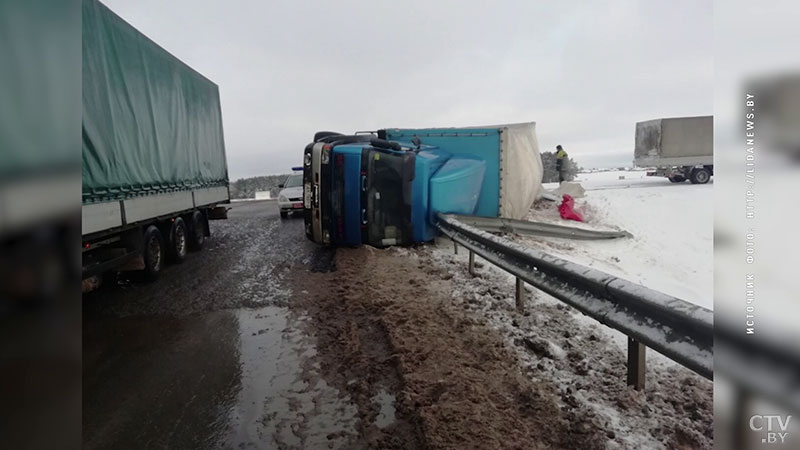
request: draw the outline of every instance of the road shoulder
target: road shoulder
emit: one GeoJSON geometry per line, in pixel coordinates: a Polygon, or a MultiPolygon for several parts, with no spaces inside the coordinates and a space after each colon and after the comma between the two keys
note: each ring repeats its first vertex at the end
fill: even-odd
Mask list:
{"type": "Polygon", "coordinates": [[[604,448],[604,431],[572,409],[560,404],[555,385],[545,381],[534,382],[523,374],[512,352],[500,336],[486,323],[452,307],[450,297],[455,288],[452,277],[417,257],[398,257],[397,250],[360,249],[337,249],[336,272],[310,274],[307,279],[295,279],[296,288],[306,291],[301,306],[311,316],[319,347],[323,377],[349,393],[358,405],[362,432],[371,448],[431,448],[442,449],[487,448],[604,448]],[[395,422],[382,428],[376,424],[381,416],[381,391],[393,397],[395,422]]]}

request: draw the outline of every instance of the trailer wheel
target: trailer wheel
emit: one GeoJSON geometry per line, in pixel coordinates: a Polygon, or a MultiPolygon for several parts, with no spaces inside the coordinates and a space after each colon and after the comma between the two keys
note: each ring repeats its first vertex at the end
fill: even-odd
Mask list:
{"type": "Polygon", "coordinates": [[[205,224],[202,213],[199,211],[194,211],[191,216],[190,220],[189,237],[189,248],[192,250],[197,251],[201,250],[205,240],[205,224]]]}
{"type": "Polygon", "coordinates": [[[710,177],[710,173],[707,169],[703,168],[696,168],[692,170],[690,177],[690,182],[693,184],[705,184],[709,181],[710,177]]]}
{"type": "Polygon", "coordinates": [[[188,244],[188,233],[186,225],[182,218],[178,217],[172,223],[169,235],[169,242],[168,253],[171,260],[176,263],[180,263],[183,262],[186,256],[188,244]]]}
{"type": "Polygon", "coordinates": [[[160,231],[155,225],[150,225],[146,230],[144,234],[143,247],[143,251],[144,267],[143,271],[146,278],[150,280],[155,280],[162,270],[164,262],[164,240],[160,231]]]}
{"type": "Polygon", "coordinates": [[[673,175],[668,178],[672,183],[681,183],[685,181],[686,180],[684,176],[678,175],[673,175]]]}

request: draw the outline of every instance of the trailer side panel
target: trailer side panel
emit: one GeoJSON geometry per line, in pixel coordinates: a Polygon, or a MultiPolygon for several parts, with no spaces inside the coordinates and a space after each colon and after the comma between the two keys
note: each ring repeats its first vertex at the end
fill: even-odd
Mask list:
{"type": "Polygon", "coordinates": [[[227,186],[228,180],[218,87],[149,39],[96,0],[85,0],[83,6],[83,199],[85,204],[214,186],[227,186]]]}

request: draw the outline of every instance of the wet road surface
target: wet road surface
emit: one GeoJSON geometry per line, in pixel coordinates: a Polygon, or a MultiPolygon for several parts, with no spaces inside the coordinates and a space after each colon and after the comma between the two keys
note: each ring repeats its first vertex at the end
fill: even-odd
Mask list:
{"type": "MultiPolygon", "coordinates": [[[[234,203],[228,220],[212,222],[212,237],[201,252],[191,254],[182,264],[167,266],[158,282],[144,283],[120,275],[83,299],[83,437],[85,449],[371,449],[392,450],[435,449],[604,448],[603,425],[569,403],[559,404],[556,384],[524,376],[511,348],[482,315],[473,315],[462,306],[477,299],[453,298],[456,287],[451,265],[437,262],[430,247],[377,249],[365,246],[331,251],[310,243],[304,236],[302,218],[280,219],[275,201],[234,203]]],[[[510,299],[512,288],[505,284],[505,295],[510,299]]],[[[499,303],[512,307],[501,294],[499,303]]]]}
{"type": "MultiPolygon", "coordinates": [[[[359,448],[357,409],[347,394],[328,384],[320,374],[318,351],[304,311],[291,307],[304,292],[287,280],[301,278],[303,272],[324,272],[333,269],[333,254],[308,242],[303,233],[303,221],[299,217],[280,220],[275,201],[234,203],[228,220],[211,222],[212,237],[200,252],[192,253],[183,264],[167,266],[158,281],[144,284],[124,275],[107,281],[101,289],[84,296],[83,341],[84,449],[274,448],[359,448]]],[[[382,405],[377,425],[385,426],[395,420],[389,393],[374,400],[382,405]]]]}

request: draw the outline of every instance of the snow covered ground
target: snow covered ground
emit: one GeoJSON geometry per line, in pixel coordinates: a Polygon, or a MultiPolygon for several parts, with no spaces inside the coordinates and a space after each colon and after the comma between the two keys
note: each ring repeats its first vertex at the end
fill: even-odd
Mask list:
{"type": "MultiPolygon", "coordinates": [[[[647,386],[643,392],[634,391],[624,383],[626,337],[621,333],[606,327],[538,290],[528,287],[527,314],[519,315],[514,308],[513,276],[477,258],[479,275],[473,279],[466,271],[467,251],[454,255],[449,240],[439,239],[437,245],[421,251],[434,264],[449,271],[459,288],[452,292],[453,306],[482,319],[499,332],[516,352],[523,369],[531,378],[557,382],[562,410],[586,417],[607,431],[606,448],[710,448],[713,444],[712,383],[652,351],[648,351],[647,386]]],[[[612,171],[580,174],[577,180],[586,190],[586,197],[576,199],[576,207],[586,219],[586,223],[568,222],[560,218],[555,202],[541,201],[534,205],[526,219],[596,229],[623,229],[633,234],[631,238],[602,241],[573,241],[564,239],[513,236],[516,241],[575,262],[595,268],[709,308],[713,306],[713,229],[712,185],[674,184],[663,178],[649,177],[642,171],[612,171]]],[[[558,184],[548,184],[544,189],[555,189],[558,184]]]]}
{"type": "MultiPolygon", "coordinates": [[[[601,241],[571,241],[553,238],[527,237],[519,240],[527,245],[584,265],[595,268],[708,308],[713,310],[713,181],[705,185],[693,185],[688,182],[675,184],[662,177],[648,177],[644,171],[612,171],[578,174],[577,180],[586,190],[586,197],[575,200],[576,209],[584,215],[585,224],[560,219],[556,202],[539,202],[528,215],[527,220],[539,221],[597,229],[623,229],[633,234],[632,238],[601,241]]],[[[557,188],[557,183],[544,184],[545,189],[551,190],[557,188]]]]}
{"type": "Polygon", "coordinates": [[[436,246],[419,249],[419,257],[448,272],[457,287],[451,293],[452,306],[474,317],[482,324],[494,329],[515,352],[521,371],[532,380],[556,384],[558,405],[575,427],[596,427],[606,431],[606,440],[601,446],[610,449],[660,449],[685,448],[710,449],[713,444],[713,388],[710,382],[651,350],[647,351],[646,388],[642,391],[636,391],[626,385],[625,335],[605,326],[546,294],[527,285],[526,313],[520,314],[515,310],[514,277],[476,257],[477,276],[472,278],[467,271],[467,252],[462,248],[456,256],[449,240],[439,239],[436,246]]]}

